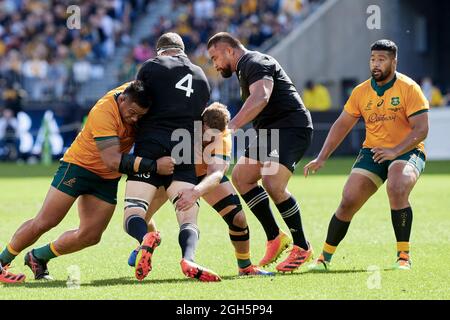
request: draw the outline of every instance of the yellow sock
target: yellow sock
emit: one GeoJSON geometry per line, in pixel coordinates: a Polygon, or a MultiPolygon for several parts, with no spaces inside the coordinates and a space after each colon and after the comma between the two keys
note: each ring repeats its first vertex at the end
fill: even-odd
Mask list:
{"type": "Polygon", "coordinates": [[[323,249],[323,250],[322,254],[325,260],[326,261],[330,262],[332,257],[335,252],[337,247],[336,246],[332,246],[325,242],[323,249]]]}
{"type": "Polygon", "coordinates": [[[410,250],[410,243],[408,242],[397,242],[397,252],[409,252],[410,250]]]}

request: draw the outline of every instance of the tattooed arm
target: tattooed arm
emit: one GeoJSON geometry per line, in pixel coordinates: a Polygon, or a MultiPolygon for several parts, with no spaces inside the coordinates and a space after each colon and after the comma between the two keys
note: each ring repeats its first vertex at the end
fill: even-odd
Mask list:
{"type": "Polygon", "coordinates": [[[100,155],[103,161],[108,168],[113,171],[118,171],[122,155],[120,151],[120,143],[119,138],[117,136],[113,137],[97,138],[95,139],[97,147],[100,152],[100,155]]]}

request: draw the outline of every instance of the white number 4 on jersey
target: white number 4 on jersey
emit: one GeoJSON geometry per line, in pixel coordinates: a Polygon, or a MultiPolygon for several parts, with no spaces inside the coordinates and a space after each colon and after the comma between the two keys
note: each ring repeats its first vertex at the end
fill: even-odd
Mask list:
{"type": "Polygon", "coordinates": [[[185,91],[186,91],[186,96],[188,97],[192,96],[191,95],[194,91],[192,88],[192,74],[187,74],[186,76],[182,78],[179,82],[176,83],[175,88],[178,89],[185,91]],[[187,86],[183,85],[187,82],[187,86]]]}

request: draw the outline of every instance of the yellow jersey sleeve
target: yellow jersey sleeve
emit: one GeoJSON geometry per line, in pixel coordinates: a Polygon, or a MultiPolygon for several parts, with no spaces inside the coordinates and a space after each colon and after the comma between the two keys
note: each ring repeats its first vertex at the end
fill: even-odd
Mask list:
{"type": "Polygon", "coordinates": [[[421,89],[418,84],[412,84],[409,89],[409,93],[407,97],[406,106],[406,113],[407,117],[423,112],[425,112],[430,109],[429,108],[429,103],[427,99],[424,95],[421,89]]]}
{"type": "Polygon", "coordinates": [[[344,110],[351,115],[358,118],[361,117],[361,112],[359,106],[359,94],[356,87],[352,92],[351,95],[346,103],[344,107],[344,110]]]}
{"type": "MultiPolygon", "coordinates": [[[[115,115],[104,105],[99,105],[93,108],[88,117],[87,124],[91,129],[92,135],[94,139],[99,138],[119,136],[118,132],[119,124],[115,115]]],[[[110,103],[109,101],[104,103],[110,103]]]]}

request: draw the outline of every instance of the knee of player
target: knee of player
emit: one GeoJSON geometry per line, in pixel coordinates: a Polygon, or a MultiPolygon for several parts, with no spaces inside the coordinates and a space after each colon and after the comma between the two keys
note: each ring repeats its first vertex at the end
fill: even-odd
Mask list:
{"type": "Polygon", "coordinates": [[[245,215],[240,204],[239,204],[229,207],[231,208],[223,217],[224,221],[226,222],[230,229],[231,230],[235,230],[235,231],[247,228],[247,224],[246,220],[245,215]]]}
{"type": "Polygon", "coordinates": [[[241,210],[235,215],[233,221],[233,225],[237,226],[237,227],[245,229],[246,227],[247,229],[247,223],[245,215],[243,211],[241,210]]]}
{"type": "Polygon", "coordinates": [[[147,213],[149,208],[149,203],[145,200],[136,198],[126,197],[124,203],[125,201],[124,208],[124,222],[126,222],[129,217],[136,215],[140,216],[145,219],[147,213]]]}
{"type": "Polygon", "coordinates": [[[240,174],[239,170],[234,169],[232,172],[232,176],[231,176],[233,184],[238,190],[239,192],[241,188],[242,190],[243,183],[243,179],[240,178],[240,174]]]}
{"type": "Polygon", "coordinates": [[[389,198],[407,198],[409,195],[409,189],[410,189],[405,183],[394,181],[390,182],[388,182],[387,187],[386,187],[389,198]]]}
{"type": "Polygon", "coordinates": [[[276,181],[273,179],[266,178],[265,180],[264,177],[262,183],[264,188],[270,196],[275,202],[277,202],[285,200],[287,195],[288,195],[288,192],[285,187],[281,185],[276,181]]]}
{"type": "Polygon", "coordinates": [[[233,241],[249,241],[249,229],[242,210],[236,214],[237,207],[234,213],[230,212],[228,215],[224,216],[224,219],[228,225],[230,238],[233,241]]]}
{"type": "Polygon", "coordinates": [[[346,192],[344,191],[342,195],[341,204],[340,202],[339,208],[345,212],[354,210],[352,209],[356,207],[357,207],[359,202],[358,195],[350,192],[346,192]]]}

